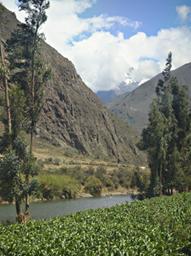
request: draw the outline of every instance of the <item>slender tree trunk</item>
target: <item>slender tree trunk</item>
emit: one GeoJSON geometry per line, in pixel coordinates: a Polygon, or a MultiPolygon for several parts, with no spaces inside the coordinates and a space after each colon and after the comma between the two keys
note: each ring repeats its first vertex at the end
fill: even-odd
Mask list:
{"type": "Polygon", "coordinates": [[[20,200],[16,197],[15,201],[16,213],[18,217],[21,213],[21,204],[20,200]]]}
{"type": "MultiPolygon", "coordinates": [[[[29,199],[29,195],[27,192],[25,199],[25,214],[29,214],[29,208],[30,204],[29,199]]],[[[26,179],[26,183],[29,187],[29,176],[27,173],[25,179],[26,179]]]]}
{"type": "Polygon", "coordinates": [[[21,206],[21,202],[20,198],[16,197],[15,198],[16,215],[16,219],[18,223],[23,223],[24,221],[24,217],[22,213],[21,206]]]}
{"type": "Polygon", "coordinates": [[[30,138],[30,156],[32,156],[33,152],[33,143],[34,133],[34,129],[31,125],[30,138]]]}
{"type": "Polygon", "coordinates": [[[163,193],[162,186],[162,169],[160,165],[159,174],[159,191],[160,197],[163,193]]]}
{"type": "Polygon", "coordinates": [[[30,105],[31,111],[30,109],[31,113],[31,119],[30,136],[30,154],[32,157],[33,149],[33,141],[35,124],[34,123],[34,111],[35,95],[35,88],[34,90],[35,84],[35,79],[34,62],[34,57],[33,55],[32,65],[31,76],[32,74],[31,83],[31,107],[30,105]]]}
{"type": "MultiPolygon", "coordinates": [[[[10,104],[9,95],[8,80],[7,82],[6,72],[3,76],[3,84],[5,92],[5,104],[7,119],[7,128],[9,137],[10,137],[12,132],[11,117],[10,104]]],[[[4,69],[6,69],[5,60],[5,56],[3,55],[5,55],[3,46],[1,42],[0,43],[1,59],[2,65],[4,69]]]]}

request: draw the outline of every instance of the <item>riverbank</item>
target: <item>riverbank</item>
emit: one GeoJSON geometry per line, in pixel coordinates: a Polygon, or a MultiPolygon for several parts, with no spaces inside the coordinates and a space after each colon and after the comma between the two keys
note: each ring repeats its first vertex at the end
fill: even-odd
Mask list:
{"type": "MultiPolygon", "coordinates": [[[[140,193],[137,190],[133,189],[127,189],[121,188],[116,190],[110,191],[108,191],[104,189],[99,197],[102,198],[102,197],[115,196],[132,196],[136,196],[140,193]]],[[[36,198],[31,198],[30,202],[32,203],[39,202],[51,202],[58,201],[60,199],[65,200],[69,200],[65,198],[55,198],[51,200],[42,199],[36,198]]],[[[72,200],[76,199],[85,198],[98,198],[88,193],[82,192],[75,197],[77,198],[72,198],[72,200]]],[[[0,200],[0,205],[14,205],[14,203],[10,203],[7,201],[0,200]]]]}

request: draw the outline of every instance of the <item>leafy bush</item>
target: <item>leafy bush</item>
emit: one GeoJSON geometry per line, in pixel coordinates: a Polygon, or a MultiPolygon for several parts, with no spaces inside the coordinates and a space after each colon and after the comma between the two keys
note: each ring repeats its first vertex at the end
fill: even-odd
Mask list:
{"type": "Polygon", "coordinates": [[[94,176],[89,176],[91,177],[88,177],[85,183],[85,191],[89,193],[94,196],[99,196],[101,195],[102,187],[102,183],[99,179],[94,176]]]}
{"type": "Polygon", "coordinates": [[[129,188],[131,184],[132,173],[126,168],[119,168],[118,172],[117,170],[117,175],[119,182],[119,183],[122,187],[129,188]]]}

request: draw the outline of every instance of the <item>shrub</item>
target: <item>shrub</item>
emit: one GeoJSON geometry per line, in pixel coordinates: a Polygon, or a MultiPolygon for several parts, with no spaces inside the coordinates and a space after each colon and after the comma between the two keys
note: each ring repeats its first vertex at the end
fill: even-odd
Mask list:
{"type": "Polygon", "coordinates": [[[132,175],[130,171],[129,170],[124,168],[120,168],[117,172],[117,176],[119,180],[119,183],[122,187],[129,188],[131,184],[131,179],[132,175]]]}
{"type": "Polygon", "coordinates": [[[119,179],[117,173],[117,171],[113,171],[113,173],[111,175],[111,180],[114,185],[114,187],[116,190],[119,186],[119,179]]]}
{"type": "Polygon", "coordinates": [[[99,179],[94,176],[89,176],[91,177],[88,177],[85,183],[85,191],[89,193],[94,196],[99,196],[101,195],[102,187],[102,183],[99,179]]]}
{"type": "Polygon", "coordinates": [[[101,181],[105,186],[106,175],[107,177],[106,168],[102,166],[98,166],[95,172],[95,177],[96,177],[101,180],[101,181]]]}

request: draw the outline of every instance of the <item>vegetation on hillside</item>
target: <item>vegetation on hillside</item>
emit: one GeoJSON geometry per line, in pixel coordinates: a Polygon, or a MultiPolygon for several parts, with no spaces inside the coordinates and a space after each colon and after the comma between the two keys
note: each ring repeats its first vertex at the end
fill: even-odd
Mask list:
{"type": "Polygon", "coordinates": [[[77,197],[84,193],[92,194],[90,195],[95,196],[99,196],[103,194],[111,194],[115,192],[122,193],[127,192],[131,193],[136,192],[141,192],[145,191],[148,187],[149,181],[149,171],[138,168],[126,166],[121,166],[115,165],[109,168],[109,163],[105,163],[105,166],[95,162],[89,163],[85,163],[85,166],[78,164],[73,161],[72,165],[68,165],[60,163],[59,159],[49,159],[40,162],[41,168],[45,168],[43,163],[45,162],[47,170],[42,171],[37,178],[40,184],[39,197],[43,199],[64,198],[69,198],[69,199],[77,197]],[[47,162],[51,160],[51,167],[48,167],[47,162]]]}
{"type": "Polygon", "coordinates": [[[26,256],[48,255],[55,256],[68,256],[101,255],[105,256],[112,255],[131,255],[135,256],[160,255],[168,255],[179,256],[190,255],[191,251],[191,221],[190,217],[191,213],[191,193],[183,193],[170,197],[160,197],[126,204],[106,209],[91,210],[60,218],[54,218],[48,221],[34,221],[30,222],[26,225],[14,225],[6,226],[0,225],[0,255],[5,256],[15,256],[19,255],[26,256]]]}

